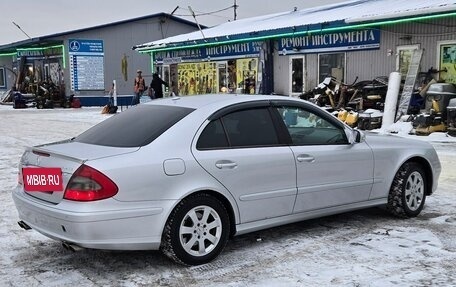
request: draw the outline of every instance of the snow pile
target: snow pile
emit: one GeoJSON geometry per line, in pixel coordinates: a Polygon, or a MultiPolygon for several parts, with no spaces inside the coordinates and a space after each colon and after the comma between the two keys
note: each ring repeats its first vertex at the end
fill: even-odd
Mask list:
{"type": "Polygon", "coordinates": [[[377,131],[382,134],[390,133],[397,134],[402,136],[406,136],[412,133],[413,129],[412,122],[401,122],[399,121],[383,128],[378,130],[373,131],[377,131]]]}
{"type": "Polygon", "coordinates": [[[414,129],[411,122],[403,122],[399,121],[391,125],[380,129],[371,130],[370,132],[381,134],[392,134],[403,137],[412,138],[425,141],[437,143],[456,143],[456,137],[452,137],[445,132],[434,132],[428,135],[414,135],[414,129]]]}

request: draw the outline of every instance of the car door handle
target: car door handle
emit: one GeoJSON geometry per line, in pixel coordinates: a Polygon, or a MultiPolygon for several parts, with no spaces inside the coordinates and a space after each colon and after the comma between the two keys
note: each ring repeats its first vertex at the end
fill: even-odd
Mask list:
{"type": "Polygon", "coordinates": [[[225,160],[220,160],[215,163],[215,166],[220,169],[232,169],[237,167],[237,163],[231,161],[225,160]]]}
{"type": "Polygon", "coordinates": [[[315,158],[313,156],[306,154],[302,154],[297,156],[297,161],[300,162],[308,162],[312,163],[315,162],[315,158]]]}

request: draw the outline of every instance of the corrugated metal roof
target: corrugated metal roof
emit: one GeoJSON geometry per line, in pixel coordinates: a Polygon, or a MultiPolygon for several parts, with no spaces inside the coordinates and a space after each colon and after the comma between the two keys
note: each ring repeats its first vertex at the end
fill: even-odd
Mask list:
{"type": "MultiPolygon", "coordinates": [[[[163,17],[171,19],[177,22],[183,23],[194,27],[198,27],[196,23],[174,16],[163,12],[159,12],[161,13],[157,13],[134,18],[112,22],[110,23],[104,24],[73,30],[42,36],[37,37],[30,39],[24,40],[3,45],[0,46],[0,52],[15,52],[17,48],[21,48],[25,47],[30,48],[37,47],[43,45],[48,45],[49,39],[82,32],[110,27],[117,25],[120,25],[137,21],[146,20],[152,18],[156,18],[163,17]]],[[[203,26],[205,28],[207,27],[203,26]]]]}
{"type": "Polygon", "coordinates": [[[159,40],[138,45],[134,48],[139,49],[166,47],[168,44],[202,40],[212,38],[240,35],[248,35],[257,32],[277,30],[287,28],[318,24],[339,22],[347,24],[398,18],[447,12],[456,11],[456,0],[352,0],[345,2],[300,10],[278,13],[233,21],[209,28],[203,30],[204,38],[200,31],[175,36],[159,40]]]}

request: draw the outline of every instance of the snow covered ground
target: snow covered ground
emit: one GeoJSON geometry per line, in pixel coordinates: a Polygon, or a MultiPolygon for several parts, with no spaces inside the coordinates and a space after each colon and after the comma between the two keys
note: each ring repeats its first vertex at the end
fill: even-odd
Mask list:
{"type": "MultiPolygon", "coordinates": [[[[437,192],[427,199],[425,208],[419,217],[408,220],[397,219],[376,208],[293,224],[237,237],[230,241],[221,256],[213,262],[203,266],[185,267],[174,264],[158,252],[121,252],[86,250],[73,253],[64,249],[61,244],[45,237],[32,230],[26,232],[17,225],[18,217],[10,194],[17,181],[17,164],[25,146],[35,145],[68,138],[109,117],[100,113],[101,108],[38,110],[34,109],[14,110],[9,106],[0,106],[0,286],[221,286],[432,286],[456,286],[456,143],[456,139],[440,134],[418,139],[431,141],[438,151],[443,168],[437,192]]],[[[396,128],[401,135],[407,127],[402,126],[396,128]]]]}

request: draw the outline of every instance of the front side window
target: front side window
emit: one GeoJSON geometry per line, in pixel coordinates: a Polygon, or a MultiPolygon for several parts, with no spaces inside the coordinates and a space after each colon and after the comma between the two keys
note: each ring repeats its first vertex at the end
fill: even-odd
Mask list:
{"type": "Polygon", "coordinates": [[[287,129],[290,135],[293,145],[319,145],[342,144],[347,144],[348,142],[344,130],[322,117],[311,111],[309,111],[299,107],[291,107],[284,106],[276,108],[279,114],[280,114],[287,129]]]}

